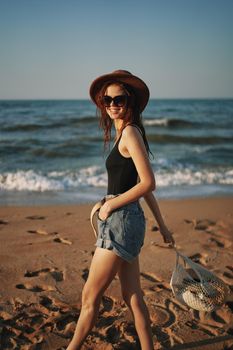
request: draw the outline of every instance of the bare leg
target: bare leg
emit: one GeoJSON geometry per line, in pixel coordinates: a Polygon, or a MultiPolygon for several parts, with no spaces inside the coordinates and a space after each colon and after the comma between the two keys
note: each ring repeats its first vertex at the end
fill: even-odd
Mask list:
{"type": "Polygon", "coordinates": [[[140,284],[140,279],[139,262],[137,257],[132,264],[125,262],[121,265],[118,272],[121,284],[122,294],[124,300],[130,309],[133,315],[137,332],[139,337],[142,350],[152,350],[153,348],[152,331],[151,333],[150,320],[148,310],[143,298],[143,296],[140,284]]]}
{"type": "Polygon", "coordinates": [[[123,262],[123,260],[112,252],[108,250],[100,248],[97,248],[93,257],[87,282],[84,287],[82,294],[82,306],[81,311],[76,328],[73,338],[67,349],[68,350],[76,350],[80,349],[86,337],[94,325],[97,318],[102,295],[113,279],[120,267],[123,262]]]}

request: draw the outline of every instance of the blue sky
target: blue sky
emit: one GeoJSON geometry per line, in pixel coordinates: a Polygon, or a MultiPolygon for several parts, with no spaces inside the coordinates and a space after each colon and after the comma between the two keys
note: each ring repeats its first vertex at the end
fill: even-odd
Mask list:
{"type": "Polygon", "coordinates": [[[0,0],[0,99],[11,98],[88,98],[89,85],[94,78],[117,69],[126,69],[139,76],[146,81],[154,98],[223,97],[233,97],[233,0],[139,0],[120,0],[116,1],[106,0],[79,1],[67,0],[0,0]]]}

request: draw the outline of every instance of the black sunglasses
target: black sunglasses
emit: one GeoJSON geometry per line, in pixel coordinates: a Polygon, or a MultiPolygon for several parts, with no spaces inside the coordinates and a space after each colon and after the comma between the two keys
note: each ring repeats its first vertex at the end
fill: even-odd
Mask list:
{"type": "Polygon", "coordinates": [[[113,100],[113,102],[114,106],[118,107],[122,107],[126,105],[127,104],[128,96],[126,95],[120,95],[113,97],[106,95],[104,95],[102,100],[105,107],[110,107],[110,106],[113,100]]]}

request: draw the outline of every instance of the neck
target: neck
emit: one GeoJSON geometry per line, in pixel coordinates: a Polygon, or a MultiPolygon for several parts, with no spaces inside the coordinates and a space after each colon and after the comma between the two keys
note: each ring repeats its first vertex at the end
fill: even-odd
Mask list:
{"type": "Polygon", "coordinates": [[[114,122],[114,124],[116,131],[117,134],[120,134],[122,126],[123,126],[123,120],[119,119],[116,119],[114,122]]]}

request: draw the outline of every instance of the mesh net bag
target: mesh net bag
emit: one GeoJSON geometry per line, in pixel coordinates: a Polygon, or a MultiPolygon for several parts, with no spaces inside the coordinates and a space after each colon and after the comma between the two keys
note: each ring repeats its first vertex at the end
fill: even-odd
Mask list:
{"type": "Polygon", "coordinates": [[[176,265],[171,277],[170,286],[175,297],[183,304],[197,310],[210,312],[220,307],[226,300],[229,291],[227,286],[216,276],[214,274],[193,261],[176,250],[176,265]]]}

